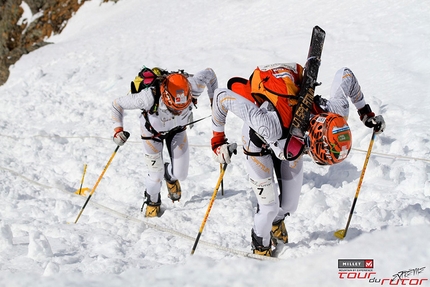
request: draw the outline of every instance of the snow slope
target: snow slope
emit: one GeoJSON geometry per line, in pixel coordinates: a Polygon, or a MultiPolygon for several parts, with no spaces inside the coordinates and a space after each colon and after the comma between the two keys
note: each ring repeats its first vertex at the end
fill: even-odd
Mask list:
{"type": "MultiPolygon", "coordinates": [[[[406,283],[430,285],[430,244],[428,238],[430,230],[430,124],[426,117],[430,104],[427,86],[430,79],[430,32],[429,3],[420,1],[309,1],[297,3],[293,1],[164,1],[131,0],[101,4],[99,0],[85,3],[61,34],[48,39],[53,43],[22,57],[12,68],[8,82],[0,88],[0,182],[0,286],[185,286],[368,286],[370,278],[380,280],[391,278],[400,271],[409,271],[406,283]],[[352,107],[349,121],[353,134],[353,149],[347,160],[337,166],[319,167],[305,157],[304,183],[298,211],[285,220],[291,243],[282,247],[277,260],[254,260],[242,256],[250,252],[250,232],[256,200],[248,184],[243,154],[239,153],[228,167],[224,180],[224,195],[218,193],[194,256],[190,253],[218,179],[220,167],[213,161],[209,145],[211,134],[210,118],[199,122],[189,132],[191,158],[189,178],[182,182],[183,194],[180,203],[169,202],[164,185],[162,192],[164,214],[159,218],[145,219],[140,212],[145,183],[137,117],[138,111],[128,111],[124,126],[131,134],[130,140],[118,151],[77,224],[73,224],[85,201],[85,197],[74,195],[80,184],[86,163],[84,187],[93,188],[114,150],[109,108],[113,99],[128,92],[130,82],[142,66],[158,66],[171,70],[184,69],[191,73],[209,67],[215,69],[221,87],[233,76],[247,77],[258,64],[296,61],[304,64],[312,28],[317,24],[327,32],[319,78],[323,85],[317,88],[317,94],[327,95],[334,74],[341,66],[348,66],[354,71],[373,110],[385,118],[388,129],[376,139],[347,237],[341,242],[332,233],[345,227],[372,132],[362,124],[352,107]],[[374,259],[373,271],[339,274],[338,259],[374,259]]],[[[240,142],[241,121],[229,114],[226,133],[230,141],[240,142]]],[[[195,120],[210,115],[209,101],[204,92],[194,113],[195,120]]]]}

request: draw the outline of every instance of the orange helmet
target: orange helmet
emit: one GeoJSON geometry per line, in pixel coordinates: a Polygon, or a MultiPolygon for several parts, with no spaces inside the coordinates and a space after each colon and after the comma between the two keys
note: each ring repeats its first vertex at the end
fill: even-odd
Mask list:
{"type": "Polygon", "coordinates": [[[175,73],[167,76],[162,82],[160,86],[161,96],[162,100],[168,109],[174,114],[180,114],[183,110],[189,106],[192,100],[191,93],[191,88],[189,83],[186,77],[181,74],[175,73]]]}
{"type": "Polygon", "coordinates": [[[332,113],[322,113],[314,116],[310,121],[309,136],[309,154],[315,162],[321,165],[332,165],[343,161],[348,155],[352,145],[352,137],[349,126],[346,121],[342,116],[332,113]]]}

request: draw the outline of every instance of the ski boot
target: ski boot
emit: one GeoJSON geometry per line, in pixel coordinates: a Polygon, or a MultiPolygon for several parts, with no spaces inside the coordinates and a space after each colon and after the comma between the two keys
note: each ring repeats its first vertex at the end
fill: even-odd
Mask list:
{"type": "Polygon", "coordinates": [[[269,246],[264,246],[262,242],[263,242],[263,238],[258,236],[255,234],[253,228],[251,233],[252,243],[252,248],[253,254],[261,255],[263,256],[274,257],[273,253],[276,248],[277,242],[277,241],[273,236],[273,235],[271,231],[271,242],[269,246]]]}
{"type": "Polygon", "coordinates": [[[179,201],[181,197],[181,188],[180,184],[178,180],[173,180],[168,171],[168,169],[169,163],[165,163],[164,168],[164,179],[165,177],[168,193],[168,197],[173,201],[171,202],[179,201]]]}
{"type": "Polygon", "coordinates": [[[272,231],[273,235],[276,239],[282,241],[284,244],[288,243],[288,234],[285,226],[284,219],[282,219],[272,223],[272,231]]]}
{"type": "Polygon", "coordinates": [[[145,217],[158,217],[160,213],[161,199],[159,193],[158,196],[158,201],[156,202],[151,201],[151,198],[149,194],[145,191],[145,199],[143,203],[141,208],[141,212],[143,212],[144,206],[146,203],[145,217]]]}

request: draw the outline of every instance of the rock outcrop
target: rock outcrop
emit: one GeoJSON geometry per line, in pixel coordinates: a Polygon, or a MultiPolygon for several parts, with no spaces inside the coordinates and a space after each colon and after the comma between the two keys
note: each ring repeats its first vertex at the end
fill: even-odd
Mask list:
{"type": "MultiPolygon", "coordinates": [[[[52,35],[59,34],[66,26],[68,21],[84,3],[86,0],[0,0],[0,85],[3,85],[7,80],[9,76],[9,67],[18,61],[22,55],[29,53],[49,43],[44,41],[52,35]],[[24,13],[24,7],[31,10],[31,19],[26,19],[24,13]]],[[[101,3],[111,1],[116,2],[119,0],[100,0],[101,3]]]]}

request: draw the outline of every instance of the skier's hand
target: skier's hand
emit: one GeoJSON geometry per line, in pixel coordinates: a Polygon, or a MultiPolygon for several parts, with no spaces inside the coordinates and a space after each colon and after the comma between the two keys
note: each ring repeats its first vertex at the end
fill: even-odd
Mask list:
{"type": "Polygon", "coordinates": [[[327,112],[327,99],[321,97],[323,96],[320,95],[316,95],[315,97],[314,95],[313,109],[312,111],[316,114],[327,112]]]}
{"type": "Polygon", "coordinates": [[[363,118],[363,121],[367,127],[372,128],[374,128],[376,134],[379,134],[383,132],[385,128],[385,122],[383,117],[381,116],[383,115],[377,115],[379,116],[369,117],[364,120],[363,118]]]}
{"type": "Polygon", "coordinates": [[[229,144],[227,143],[220,146],[214,150],[214,152],[213,156],[214,160],[222,164],[230,164],[231,162],[231,157],[233,153],[237,155],[237,144],[235,143],[229,144]]]}
{"type": "Polygon", "coordinates": [[[216,149],[220,146],[224,144],[226,144],[228,139],[225,136],[224,132],[215,132],[214,130],[213,135],[213,136],[211,140],[211,146],[213,151],[215,152],[216,149]]]}
{"type": "Polygon", "coordinates": [[[130,135],[127,131],[123,131],[123,128],[121,127],[119,127],[115,129],[115,134],[114,132],[113,140],[118,146],[122,146],[127,140],[130,135]]]}
{"type": "Polygon", "coordinates": [[[211,140],[211,146],[214,153],[213,156],[215,161],[216,161],[223,164],[225,163],[230,164],[231,162],[231,157],[232,153],[237,154],[237,144],[235,143],[229,144],[226,137],[225,136],[224,132],[213,132],[213,136],[211,140]]]}
{"type": "Polygon", "coordinates": [[[384,131],[385,127],[385,123],[384,119],[381,115],[375,116],[370,107],[367,103],[364,107],[359,110],[358,109],[359,116],[360,114],[360,119],[365,125],[366,126],[370,128],[373,128],[376,134],[382,133],[384,131]]]}

